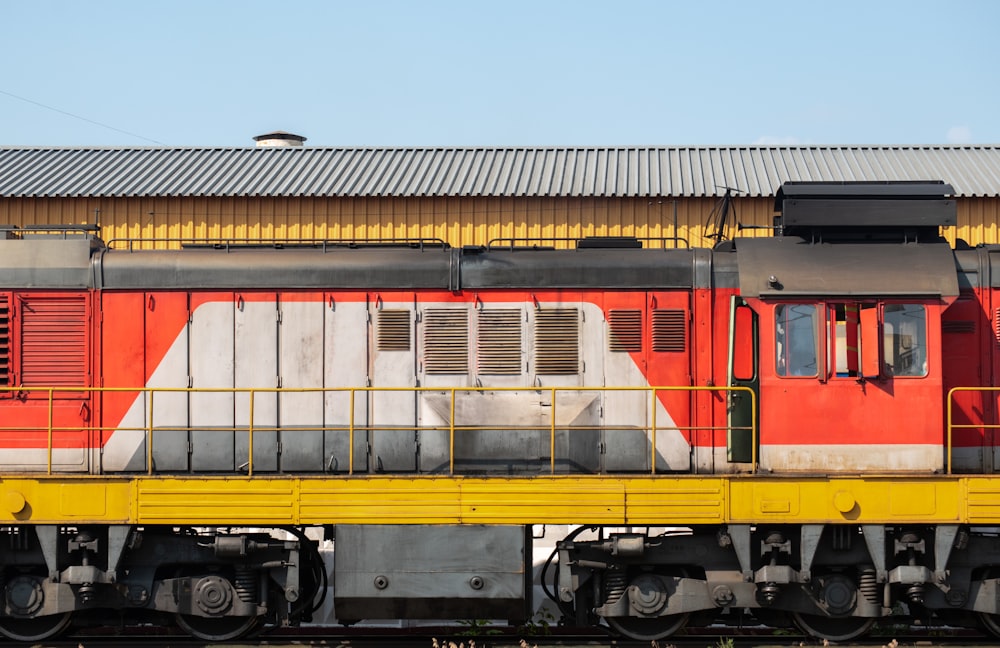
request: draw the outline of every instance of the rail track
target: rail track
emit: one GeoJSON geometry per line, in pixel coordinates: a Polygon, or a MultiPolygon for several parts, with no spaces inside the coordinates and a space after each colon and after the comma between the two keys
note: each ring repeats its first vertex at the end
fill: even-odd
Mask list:
{"type": "Polygon", "coordinates": [[[621,639],[598,633],[563,632],[555,628],[549,634],[534,635],[507,628],[491,628],[482,632],[453,627],[423,628],[407,631],[396,629],[347,629],[338,627],[325,632],[315,629],[277,630],[255,638],[221,642],[207,642],[180,635],[144,634],[139,632],[117,633],[108,630],[84,632],[64,637],[59,640],[27,644],[0,640],[0,646],[29,646],[36,648],[200,648],[216,647],[237,648],[590,648],[795,648],[838,645],[877,648],[975,648],[998,645],[995,639],[965,630],[944,628],[913,630],[897,632],[885,631],[861,640],[838,643],[819,640],[802,635],[787,633],[777,634],[770,630],[735,630],[723,627],[687,633],[659,641],[638,641],[621,639]]]}

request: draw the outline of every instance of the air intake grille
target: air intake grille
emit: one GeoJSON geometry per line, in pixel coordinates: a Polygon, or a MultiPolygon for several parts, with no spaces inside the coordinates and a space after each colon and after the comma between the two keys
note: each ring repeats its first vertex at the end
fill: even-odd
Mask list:
{"type": "Polygon", "coordinates": [[[683,352],[687,349],[686,332],[686,311],[678,309],[655,309],[653,313],[652,327],[653,345],[653,351],[660,352],[683,352]]]}
{"type": "Polygon", "coordinates": [[[492,375],[520,375],[522,358],[522,311],[515,309],[481,310],[478,315],[478,335],[477,370],[479,374],[492,375]]]}
{"type": "Polygon", "coordinates": [[[640,352],[642,348],[642,311],[637,309],[633,310],[617,310],[610,310],[608,315],[609,331],[609,349],[613,352],[640,352]]]}
{"type": "Polygon", "coordinates": [[[469,345],[469,331],[467,311],[454,309],[428,309],[423,314],[423,363],[425,374],[467,374],[469,367],[468,357],[469,345]]]}
{"type": "Polygon", "coordinates": [[[10,309],[9,300],[6,295],[0,295],[0,386],[10,386],[10,309]]]}
{"type": "Polygon", "coordinates": [[[20,383],[24,385],[43,386],[86,386],[88,382],[88,353],[86,317],[86,302],[84,297],[34,297],[21,301],[21,368],[20,383]]]}
{"type": "Polygon", "coordinates": [[[970,320],[954,320],[952,321],[942,321],[942,331],[945,333],[975,333],[975,322],[970,320]]]}
{"type": "Polygon", "coordinates": [[[378,312],[377,326],[377,345],[378,351],[410,351],[410,343],[411,314],[409,310],[384,310],[378,312]]]}
{"type": "Polygon", "coordinates": [[[579,373],[579,317],[577,309],[544,309],[536,312],[534,347],[535,353],[535,373],[542,375],[571,375],[579,373]]]}

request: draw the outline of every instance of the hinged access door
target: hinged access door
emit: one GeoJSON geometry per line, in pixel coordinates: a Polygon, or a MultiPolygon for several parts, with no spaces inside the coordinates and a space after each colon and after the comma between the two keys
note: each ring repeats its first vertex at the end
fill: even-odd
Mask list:
{"type": "MultiPolygon", "coordinates": [[[[730,300],[730,317],[728,351],[728,386],[749,388],[755,394],[759,394],[759,350],[758,317],[751,307],[736,295],[730,300]]],[[[753,396],[745,390],[735,390],[728,393],[728,409],[727,460],[732,463],[749,463],[754,459],[753,425],[757,422],[756,410],[753,406],[753,396]]]]}

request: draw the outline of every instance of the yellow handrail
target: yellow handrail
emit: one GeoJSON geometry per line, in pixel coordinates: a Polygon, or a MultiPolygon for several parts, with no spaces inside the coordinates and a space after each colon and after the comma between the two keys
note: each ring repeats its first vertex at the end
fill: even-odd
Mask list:
{"type": "Polygon", "coordinates": [[[952,474],[953,464],[952,460],[953,440],[953,432],[957,429],[1000,429],[1000,424],[981,423],[977,424],[954,424],[954,397],[956,393],[965,392],[978,392],[983,393],[1000,392],[1000,387],[993,387],[979,386],[975,387],[959,386],[949,390],[946,403],[946,474],[952,474]]]}
{"type": "MultiPolygon", "coordinates": [[[[569,433],[575,430],[645,429],[650,443],[650,474],[657,474],[658,412],[661,398],[668,392],[746,392],[751,396],[751,426],[730,426],[726,423],[705,426],[669,424],[669,429],[692,433],[699,430],[750,430],[752,453],[751,470],[756,470],[758,434],[756,419],[756,394],[748,387],[659,386],[649,387],[353,387],[327,388],[225,388],[29,387],[0,387],[0,394],[13,391],[21,401],[29,401],[33,392],[45,395],[47,419],[44,429],[16,425],[0,426],[0,431],[44,431],[46,438],[46,474],[53,474],[55,435],[59,432],[141,432],[145,438],[146,474],[154,475],[154,432],[189,432],[199,427],[194,423],[157,427],[154,418],[156,395],[170,393],[209,393],[246,394],[249,411],[247,419],[248,451],[247,476],[254,476],[254,437],[256,433],[280,431],[284,429],[280,424],[261,425],[255,414],[257,398],[259,394],[322,393],[340,393],[348,395],[349,409],[346,424],[324,424],[308,427],[295,427],[296,431],[348,432],[348,475],[355,474],[355,441],[357,433],[399,430],[446,431],[448,435],[448,473],[455,474],[456,435],[479,430],[549,430],[549,471],[556,473],[556,436],[561,429],[569,433]],[[492,423],[485,425],[459,425],[457,402],[460,394],[495,392],[547,394],[550,400],[547,426],[492,423]],[[383,392],[435,393],[449,396],[447,425],[378,425],[371,422],[374,412],[370,411],[366,425],[357,425],[357,407],[359,393],[367,400],[373,394],[383,392]],[[560,393],[600,393],[645,392],[649,394],[648,408],[649,426],[636,425],[632,419],[618,421],[605,420],[593,425],[558,424],[558,404],[560,393]],[[104,393],[128,393],[144,398],[146,406],[141,428],[122,425],[102,426],[56,425],[57,407],[63,403],[73,403],[104,393]]],[[[233,427],[215,427],[219,432],[241,433],[234,414],[233,427]]],[[[949,449],[952,428],[949,424],[949,449]]]]}

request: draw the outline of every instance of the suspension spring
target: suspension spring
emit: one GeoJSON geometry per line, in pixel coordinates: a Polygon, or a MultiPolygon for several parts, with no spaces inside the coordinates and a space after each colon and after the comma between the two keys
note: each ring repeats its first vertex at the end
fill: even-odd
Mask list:
{"type": "Polygon", "coordinates": [[[870,567],[866,567],[860,572],[859,579],[858,588],[865,600],[874,605],[878,605],[881,600],[881,592],[877,580],[876,570],[870,567]]]}
{"type": "Polygon", "coordinates": [[[605,598],[604,605],[610,605],[618,601],[626,594],[627,586],[626,574],[622,571],[610,571],[605,574],[604,584],[605,598]]]}
{"type": "Polygon", "coordinates": [[[234,587],[240,600],[249,603],[257,602],[257,577],[255,571],[251,568],[247,566],[240,566],[235,568],[234,587]]]}

